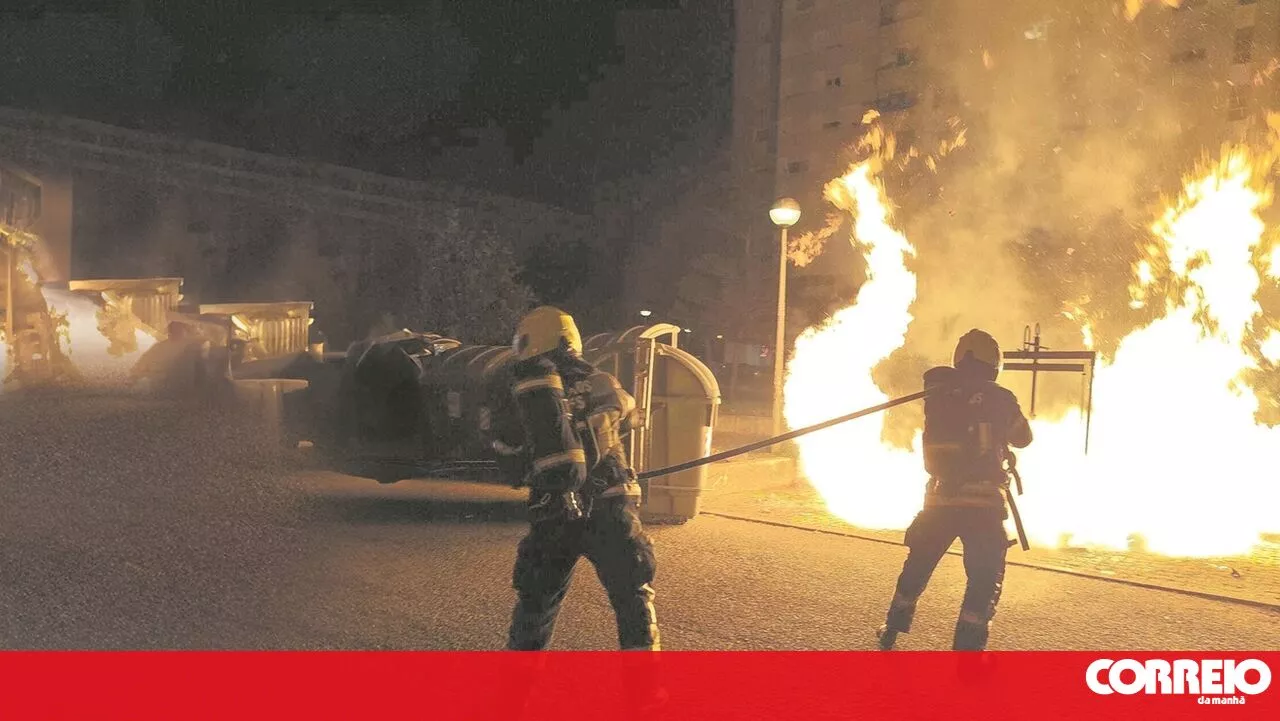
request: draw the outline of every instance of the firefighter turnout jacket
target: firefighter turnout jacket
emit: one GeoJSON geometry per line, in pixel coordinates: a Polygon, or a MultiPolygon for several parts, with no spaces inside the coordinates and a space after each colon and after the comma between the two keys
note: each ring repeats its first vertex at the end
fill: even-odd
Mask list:
{"type": "Polygon", "coordinates": [[[513,394],[526,435],[525,452],[528,463],[527,483],[537,491],[554,493],[579,492],[598,497],[639,495],[640,489],[628,462],[623,438],[635,409],[635,401],[611,374],[601,371],[575,355],[557,351],[519,362],[514,369],[513,394]]]}
{"type": "Polygon", "coordinates": [[[1029,424],[1012,392],[985,377],[947,366],[933,368],[924,374],[925,389],[937,389],[925,401],[925,426],[923,438],[924,464],[930,478],[925,497],[925,507],[949,506],[998,508],[1006,512],[1003,491],[1009,480],[1003,463],[1009,446],[1023,448],[1030,444],[1032,436],[1029,424]]]}

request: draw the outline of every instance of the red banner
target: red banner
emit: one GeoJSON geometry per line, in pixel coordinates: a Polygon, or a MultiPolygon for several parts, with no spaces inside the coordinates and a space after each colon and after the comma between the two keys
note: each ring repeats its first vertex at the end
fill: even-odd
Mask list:
{"type": "Polygon", "coordinates": [[[52,653],[0,652],[0,718],[186,719],[203,718],[380,718],[483,719],[754,719],[819,721],[829,719],[1081,719],[1280,718],[1280,691],[1271,684],[1271,670],[1280,665],[1280,653],[903,653],[449,653],[244,653],[240,652],[52,653]]]}

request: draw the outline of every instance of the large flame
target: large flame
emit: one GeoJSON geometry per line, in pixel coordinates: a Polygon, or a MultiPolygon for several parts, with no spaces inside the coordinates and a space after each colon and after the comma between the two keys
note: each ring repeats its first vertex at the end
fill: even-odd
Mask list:
{"type": "Polygon", "coordinates": [[[96,384],[117,384],[130,382],[129,374],[141,354],[157,341],[154,337],[133,323],[118,310],[85,296],[62,290],[45,288],[41,291],[51,312],[66,319],[65,330],[60,339],[62,350],[81,375],[96,384]]]}
{"type": "MultiPolygon", "coordinates": [[[[889,399],[872,379],[871,370],[903,344],[912,319],[909,310],[916,297],[916,279],[905,263],[915,251],[904,235],[890,224],[883,184],[873,174],[871,160],[854,166],[845,176],[827,187],[826,198],[840,209],[855,214],[854,233],[867,259],[867,276],[856,303],[835,313],[827,323],[804,332],[797,339],[784,386],[784,415],[788,424],[795,428],[812,425],[855,409],[879,404],[889,399]]],[[[886,528],[904,527],[918,505],[920,484],[908,481],[920,476],[920,461],[913,455],[892,450],[881,443],[881,426],[874,420],[847,424],[803,437],[800,444],[803,465],[811,482],[820,490],[833,512],[857,525],[886,528]]]]}
{"type": "Polygon", "coordinates": [[[1177,8],[1181,6],[1182,0],[1124,0],[1124,14],[1127,19],[1131,21],[1137,17],[1147,5],[1153,5],[1158,4],[1173,8],[1177,8]]]}
{"type": "MultiPolygon", "coordinates": [[[[1078,410],[1057,421],[1034,421],[1035,443],[1020,455],[1020,468],[1029,485],[1021,504],[1028,531],[1036,542],[1127,548],[1139,538],[1149,550],[1172,555],[1213,556],[1247,552],[1259,542],[1260,534],[1280,529],[1280,488],[1269,471],[1280,447],[1280,431],[1256,423],[1257,397],[1239,378],[1256,364],[1243,347],[1261,310],[1255,297],[1263,275],[1253,262],[1266,230],[1258,213],[1272,201],[1267,179],[1275,160],[1237,147],[1187,181],[1181,197],[1153,226],[1147,259],[1135,269],[1135,303],[1163,306],[1163,316],[1123,338],[1113,359],[1096,374],[1092,441],[1088,457],[1082,453],[1082,416],[1078,410]]],[[[866,255],[869,279],[854,304],[797,339],[785,388],[787,424],[798,428],[887,400],[872,379],[872,369],[902,344],[907,333],[916,280],[904,263],[913,246],[889,222],[882,186],[860,164],[836,184],[849,192],[827,192],[833,204],[856,215],[855,235],[866,255]]],[[[894,448],[882,441],[883,419],[864,419],[804,437],[800,442],[802,469],[835,514],[858,526],[887,529],[904,529],[920,505],[924,477],[917,434],[913,449],[894,448]]],[[[1261,343],[1263,357],[1280,356],[1280,337],[1273,333],[1261,343]]],[[[1090,341],[1090,328],[1082,324],[1082,340],[1090,341]]]]}
{"type": "Polygon", "coordinates": [[[129,372],[141,354],[156,343],[155,331],[143,327],[128,307],[120,307],[104,297],[93,297],[41,285],[31,254],[36,237],[5,227],[6,247],[0,258],[4,263],[13,263],[12,272],[0,265],[0,289],[11,277],[15,287],[11,290],[16,326],[27,331],[30,347],[19,350],[17,338],[7,338],[4,319],[0,317],[0,391],[15,383],[73,382],[98,386],[123,384],[131,381],[129,372]]]}

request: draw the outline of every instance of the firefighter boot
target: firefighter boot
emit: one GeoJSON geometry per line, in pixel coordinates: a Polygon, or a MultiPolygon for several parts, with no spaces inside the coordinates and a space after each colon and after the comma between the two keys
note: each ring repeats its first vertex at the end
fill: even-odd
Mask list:
{"type": "Polygon", "coordinates": [[[885,624],[881,626],[878,632],[878,642],[881,650],[892,650],[895,646],[897,635],[901,633],[909,633],[912,623],[916,607],[916,600],[899,593],[894,596],[887,614],[885,624]]]}
{"type": "Polygon", "coordinates": [[[989,623],[962,616],[957,622],[955,629],[952,650],[957,651],[984,651],[988,642],[989,630],[989,623]]]}
{"type": "Polygon", "coordinates": [[[661,635],[657,621],[654,603],[655,592],[649,584],[644,584],[632,594],[609,597],[614,607],[618,626],[618,637],[620,649],[624,651],[661,651],[661,635]]]}
{"type": "Polygon", "coordinates": [[[894,650],[897,636],[899,632],[895,630],[890,629],[888,625],[882,625],[877,632],[877,638],[879,650],[886,651],[894,650]]]}
{"type": "Polygon", "coordinates": [[[623,697],[626,701],[625,706],[630,714],[624,714],[624,719],[628,717],[652,721],[653,715],[662,712],[671,700],[662,675],[661,654],[626,654],[622,660],[623,678],[623,697]]]}

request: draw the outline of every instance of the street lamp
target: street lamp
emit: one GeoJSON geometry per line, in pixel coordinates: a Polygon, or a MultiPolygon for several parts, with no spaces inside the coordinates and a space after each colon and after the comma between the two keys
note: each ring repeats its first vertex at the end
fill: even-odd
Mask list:
{"type": "Polygon", "coordinates": [[[652,315],[652,311],[645,309],[647,310],[642,310],[640,311],[640,315],[645,318],[647,318],[651,316],[652,315]]]}
{"type": "Polygon", "coordinates": [[[782,198],[777,201],[769,212],[770,219],[780,229],[778,294],[774,356],[773,401],[772,413],[773,436],[783,434],[783,362],[784,358],[786,295],[788,229],[797,223],[801,215],[800,205],[792,198],[782,198]]]}

